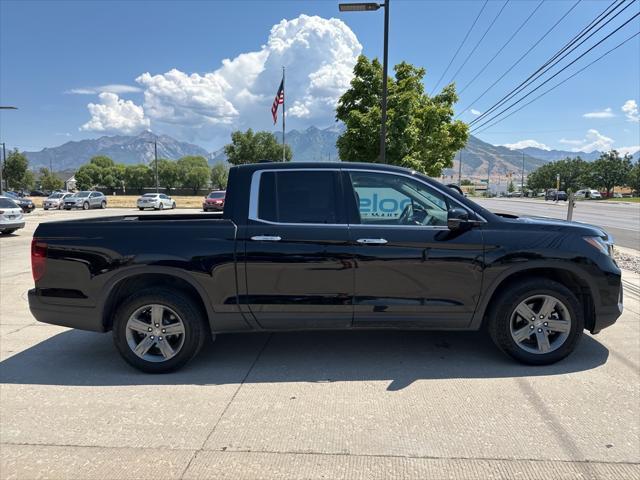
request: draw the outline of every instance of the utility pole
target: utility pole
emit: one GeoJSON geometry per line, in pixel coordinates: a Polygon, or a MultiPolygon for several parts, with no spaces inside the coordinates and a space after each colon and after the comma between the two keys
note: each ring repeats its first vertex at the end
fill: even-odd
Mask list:
{"type": "Polygon", "coordinates": [[[5,169],[6,165],[6,159],[5,144],[3,141],[2,146],[2,156],[3,162],[1,166],[0,167],[0,195],[4,194],[3,193],[3,170],[5,169]]]}
{"type": "Polygon", "coordinates": [[[154,141],[154,149],[155,165],[155,169],[156,189],[156,193],[159,193],[159,185],[158,164],[157,143],[157,137],[154,141]]]}
{"type": "Polygon", "coordinates": [[[459,160],[458,179],[458,186],[461,186],[461,179],[462,161],[462,148],[459,152],[459,160]]]}
{"type": "Polygon", "coordinates": [[[525,155],[523,151],[522,153],[522,163],[521,182],[521,192],[523,198],[524,196],[524,182],[525,162],[525,155]]]}

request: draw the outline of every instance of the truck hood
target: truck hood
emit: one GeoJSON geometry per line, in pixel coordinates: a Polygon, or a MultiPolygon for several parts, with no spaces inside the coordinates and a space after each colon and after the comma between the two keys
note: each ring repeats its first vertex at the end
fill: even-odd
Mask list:
{"type": "Polygon", "coordinates": [[[598,236],[607,239],[612,238],[604,229],[590,224],[574,221],[569,221],[558,219],[543,217],[526,216],[524,217],[517,217],[511,220],[513,221],[533,225],[545,226],[554,231],[565,230],[573,230],[584,235],[598,236]]]}

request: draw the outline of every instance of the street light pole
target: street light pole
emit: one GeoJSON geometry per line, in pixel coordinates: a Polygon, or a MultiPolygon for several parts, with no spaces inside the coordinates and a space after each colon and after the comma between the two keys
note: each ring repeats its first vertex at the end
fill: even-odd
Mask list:
{"type": "Polygon", "coordinates": [[[461,179],[462,161],[462,148],[459,152],[459,159],[458,178],[458,186],[461,186],[461,179]]]}
{"type": "Polygon", "coordinates": [[[387,108],[387,94],[388,48],[389,9],[390,0],[385,0],[384,7],[385,12],[384,17],[384,37],[383,70],[382,102],[381,134],[380,135],[380,163],[386,163],[386,130],[387,108]]]}
{"type": "MultiPolygon", "coordinates": [[[[2,142],[2,146],[3,158],[2,165],[0,165],[0,195],[3,194],[3,171],[6,167],[6,159],[5,144],[6,143],[2,142]]],[[[13,106],[0,106],[0,110],[17,110],[17,107],[13,106]]],[[[8,183],[7,186],[8,188],[8,183]]]]}
{"type": "Polygon", "coordinates": [[[525,162],[525,155],[523,151],[522,153],[522,163],[521,182],[521,191],[523,198],[524,196],[524,182],[525,162]]]}
{"type": "Polygon", "coordinates": [[[386,163],[386,127],[387,111],[388,55],[388,41],[389,19],[389,6],[390,0],[385,0],[385,3],[339,3],[339,9],[341,12],[374,11],[384,7],[384,34],[383,57],[383,69],[381,109],[381,122],[379,159],[380,163],[386,163]]]}

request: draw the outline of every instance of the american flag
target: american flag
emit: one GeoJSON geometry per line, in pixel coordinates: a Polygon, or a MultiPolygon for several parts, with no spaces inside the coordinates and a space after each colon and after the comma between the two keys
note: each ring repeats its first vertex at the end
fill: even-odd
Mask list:
{"type": "Polygon", "coordinates": [[[272,106],[271,111],[274,123],[275,125],[277,121],[278,111],[278,107],[280,104],[284,104],[284,77],[280,85],[272,106]]]}

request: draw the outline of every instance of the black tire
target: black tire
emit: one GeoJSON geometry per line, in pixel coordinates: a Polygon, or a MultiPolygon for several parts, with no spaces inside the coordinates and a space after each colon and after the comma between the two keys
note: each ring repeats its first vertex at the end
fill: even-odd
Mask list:
{"type": "Polygon", "coordinates": [[[48,209],[48,207],[43,207],[43,208],[46,212],[48,209]]]}
{"type": "Polygon", "coordinates": [[[139,210],[142,211],[145,209],[143,207],[139,207],[139,210]]]}
{"type": "Polygon", "coordinates": [[[3,232],[1,233],[6,234],[10,234],[14,233],[17,229],[6,229],[1,231],[3,232]]]}
{"type": "Polygon", "coordinates": [[[161,202],[159,204],[159,210],[163,210],[164,208],[164,204],[165,203],[161,202]]]}
{"type": "Polygon", "coordinates": [[[86,201],[83,205],[83,210],[89,210],[90,206],[91,205],[87,202],[86,201]]]}
{"type": "Polygon", "coordinates": [[[498,298],[492,299],[492,305],[487,320],[487,329],[494,343],[506,354],[523,363],[531,365],[545,365],[552,364],[568,356],[576,347],[581,338],[584,327],[584,314],[581,304],[571,290],[559,283],[545,278],[533,278],[515,284],[507,288],[498,298]],[[510,323],[512,314],[518,305],[526,299],[536,295],[548,295],[554,297],[565,305],[571,317],[571,325],[567,336],[563,343],[556,349],[546,353],[531,353],[521,348],[511,335],[510,323]]]}
{"type": "Polygon", "coordinates": [[[190,361],[200,350],[208,333],[203,313],[196,303],[187,295],[175,290],[161,288],[143,290],[133,294],[125,300],[117,310],[114,318],[113,331],[113,340],[119,352],[126,362],[132,366],[146,373],[165,373],[177,370],[190,361]],[[136,310],[149,304],[159,304],[167,307],[174,311],[183,322],[185,331],[183,344],[178,352],[168,360],[159,362],[146,361],[133,352],[127,341],[126,333],[127,321],[136,310]]]}
{"type": "Polygon", "coordinates": [[[176,204],[174,201],[172,204],[172,209],[175,209],[176,208],[176,204]]]}
{"type": "Polygon", "coordinates": [[[107,205],[106,201],[102,201],[101,204],[101,209],[106,209],[107,205]]]}

